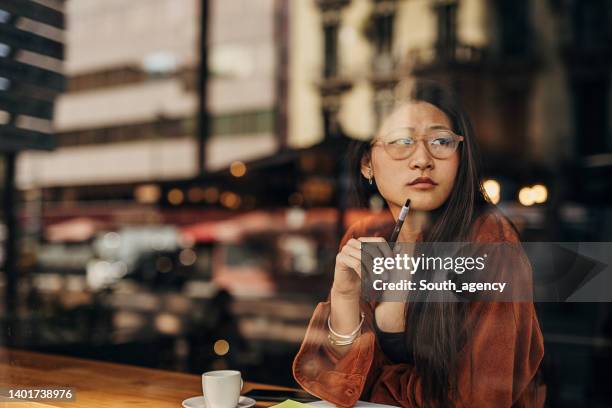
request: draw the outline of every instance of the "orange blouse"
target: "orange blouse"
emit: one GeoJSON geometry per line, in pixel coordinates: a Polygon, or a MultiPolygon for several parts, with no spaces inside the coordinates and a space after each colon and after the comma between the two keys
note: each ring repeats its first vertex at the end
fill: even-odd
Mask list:
{"type": "MultiPolygon", "coordinates": [[[[456,406],[473,407],[543,407],[546,391],[544,385],[536,386],[536,375],[544,353],[543,339],[533,303],[527,302],[472,302],[468,316],[469,321],[475,321],[469,342],[461,352],[459,372],[459,400],[456,406]]],[[[327,320],[330,310],[330,299],[328,294],[327,301],[319,303],[314,311],[301,346],[293,362],[292,371],[297,382],[309,393],[341,407],[352,407],[358,399],[374,402],[405,407],[413,407],[421,405],[420,391],[414,367],[404,363],[393,363],[382,351],[375,334],[374,311],[377,303],[361,300],[360,306],[365,315],[362,332],[345,355],[339,356],[328,342],[327,335],[327,320]],[[413,384],[417,384],[415,402],[410,393],[413,384]]],[[[472,242],[519,242],[518,237],[504,216],[487,214],[480,217],[473,229],[472,242]]],[[[389,212],[383,216],[369,217],[357,222],[348,229],[340,243],[340,249],[352,237],[380,236],[388,237],[394,225],[394,221],[389,212]]]]}

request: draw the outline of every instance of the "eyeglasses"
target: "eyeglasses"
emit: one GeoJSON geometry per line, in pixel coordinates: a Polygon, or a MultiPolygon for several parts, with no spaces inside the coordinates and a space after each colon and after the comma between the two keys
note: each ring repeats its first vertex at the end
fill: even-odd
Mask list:
{"type": "MultiPolygon", "coordinates": [[[[375,138],[371,143],[371,147],[378,144],[382,145],[385,150],[393,160],[401,160],[410,157],[416,149],[418,141],[412,128],[399,128],[391,131],[380,138],[375,138]]],[[[456,134],[450,130],[446,129],[436,129],[428,132],[422,140],[427,142],[425,144],[427,150],[434,158],[441,159],[446,159],[452,156],[458,147],[460,142],[464,140],[464,137],[456,134]]]]}

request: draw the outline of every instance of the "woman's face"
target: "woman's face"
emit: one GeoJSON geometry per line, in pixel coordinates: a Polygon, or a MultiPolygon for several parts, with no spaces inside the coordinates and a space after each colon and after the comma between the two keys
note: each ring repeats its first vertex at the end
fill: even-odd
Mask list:
{"type": "Polygon", "coordinates": [[[370,164],[373,177],[380,193],[390,206],[397,208],[403,206],[407,198],[411,198],[411,210],[431,211],[439,207],[447,200],[453,187],[459,163],[459,148],[455,151],[451,157],[443,159],[433,158],[421,140],[431,129],[441,128],[452,129],[450,121],[445,113],[430,103],[419,101],[405,104],[399,107],[388,117],[384,120],[378,133],[378,138],[382,141],[389,132],[402,128],[413,128],[415,137],[418,141],[416,148],[410,156],[404,159],[396,160],[390,157],[380,142],[373,145],[371,151],[371,162],[363,161],[361,168],[362,173],[367,179],[370,174],[370,164]],[[420,184],[410,185],[417,177],[427,177],[434,181],[435,185],[420,184]]]}

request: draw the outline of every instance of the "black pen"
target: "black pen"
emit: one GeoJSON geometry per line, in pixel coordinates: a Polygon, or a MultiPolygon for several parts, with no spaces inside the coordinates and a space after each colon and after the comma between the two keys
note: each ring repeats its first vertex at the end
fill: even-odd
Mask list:
{"type": "Polygon", "coordinates": [[[391,235],[390,242],[391,247],[393,248],[394,244],[398,237],[402,227],[405,219],[408,214],[411,200],[407,199],[404,206],[401,208],[399,216],[394,229],[391,235]]]}

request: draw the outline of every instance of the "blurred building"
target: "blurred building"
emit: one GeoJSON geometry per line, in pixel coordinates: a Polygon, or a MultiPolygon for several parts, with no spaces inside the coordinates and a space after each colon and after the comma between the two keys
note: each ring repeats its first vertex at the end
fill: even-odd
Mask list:
{"type": "Polygon", "coordinates": [[[301,114],[290,114],[290,139],[298,144],[320,137],[323,128],[339,124],[350,135],[360,138],[370,137],[389,107],[392,89],[399,79],[414,77],[435,78],[451,84],[459,93],[472,116],[485,153],[501,159],[513,169],[520,168],[525,162],[537,163],[545,167],[595,154],[610,153],[610,94],[610,3],[605,1],[579,2],[521,0],[512,2],[473,0],[452,1],[352,0],[312,0],[292,4],[291,17],[291,78],[308,78],[308,81],[295,80],[291,83],[290,102],[301,114]]]}
{"type": "MultiPolygon", "coordinates": [[[[26,153],[19,158],[18,182],[21,189],[42,189],[47,201],[55,202],[95,200],[134,200],[137,196],[135,188],[144,183],[193,177],[198,174],[198,148],[196,114],[198,103],[197,85],[199,60],[200,0],[122,1],[71,0],[66,3],[68,25],[66,71],[69,81],[68,91],[58,101],[54,123],[58,148],[51,154],[26,153]]],[[[275,131],[274,112],[278,103],[276,91],[276,72],[275,9],[273,0],[246,1],[211,1],[209,7],[209,89],[210,135],[208,139],[206,163],[208,171],[224,167],[234,160],[246,160],[272,154],[280,143],[275,131]]],[[[141,193],[145,202],[159,194],[155,186],[141,193]]]]}
{"type": "Polygon", "coordinates": [[[21,152],[30,149],[50,150],[54,147],[52,128],[55,99],[64,89],[65,84],[62,72],[62,61],[64,57],[63,30],[65,26],[63,10],[64,4],[62,0],[50,0],[43,2],[24,0],[0,2],[0,193],[3,201],[0,210],[0,263],[2,295],[1,315],[3,336],[0,340],[12,344],[14,340],[10,335],[18,304],[18,265],[21,260],[18,249],[19,234],[18,201],[16,185],[16,162],[21,152]]]}

